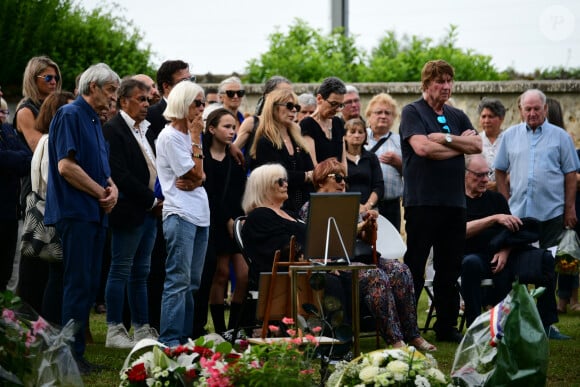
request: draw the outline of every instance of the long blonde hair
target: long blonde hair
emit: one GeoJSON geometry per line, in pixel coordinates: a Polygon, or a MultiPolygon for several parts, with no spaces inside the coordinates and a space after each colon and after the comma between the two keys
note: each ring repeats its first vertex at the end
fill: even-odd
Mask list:
{"type": "Polygon", "coordinates": [[[51,67],[55,70],[56,74],[60,79],[57,81],[56,92],[61,92],[62,80],[60,69],[53,60],[46,56],[32,57],[28,62],[23,75],[23,86],[22,91],[24,98],[23,102],[28,98],[37,106],[41,106],[41,96],[36,82],[37,76],[47,68],[51,67]]]}
{"type": "MultiPolygon", "coordinates": [[[[274,144],[275,148],[281,150],[284,145],[284,140],[279,130],[286,124],[279,121],[279,116],[276,112],[277,104],[284,104],[288,101],[298,105],[298,99],[296,95],[292,90],[286,89],[276,89],[267,95],[265,101],[264,106],[258,127],[257,127],[254,141],[250,149],[250,157],[256,158],[256,149],[258,140],[263,136],[269,140],[274,144]]],[[[298,124],[292,122],[287,129],[289,135],[293,140],[304,152],[308,153],[305,141],[301,134],[301,130],[298,124]]]]}

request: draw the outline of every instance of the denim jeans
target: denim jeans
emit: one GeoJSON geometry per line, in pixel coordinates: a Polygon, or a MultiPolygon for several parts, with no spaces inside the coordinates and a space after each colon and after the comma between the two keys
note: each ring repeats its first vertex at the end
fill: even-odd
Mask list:
{"type": "Polygon", "coordinates": [[[156,236],[156,219],[152,214],[147,214],[142,224],[136,227],[123,228],[119,227],[111,228],[111,263],[105,293],[105,299],[107,307],[107,323],[115,325],[123,322],[123,309],[125,297],[125,289],[127,289],[129,306],[131,313],[131,320],[134,326],[138,327],[148,323],[147,279],[149,274],[151,256],[156,236]]]}
{"type": "Polygon", "coordinates": [[[86,345],[85,338],[85,331],[88,325],[90,309],[94,302],[99,284],[103,252],[106,234],[106,228],[99,224],[71,219],[64,219],[57,222],[56,229],[61,238],[63,250],[63,286],[62,323],[63,327],[72,318],[76,323],[75,341],[73,345],[73,354],[77,357],[83,357],[86,345]]]}
{"type": "Polygon", "coordinates": [[[209,227],[199,227],[175,215],[170,215],[163,221],[163,229],[167,247],[166,276],[162,298],[160,330],[159,341],[169,346],[173,346],[185,343],[192,333],[194,314],[194,304],[193,293],[199,289],[208,241],[209,227]]]}

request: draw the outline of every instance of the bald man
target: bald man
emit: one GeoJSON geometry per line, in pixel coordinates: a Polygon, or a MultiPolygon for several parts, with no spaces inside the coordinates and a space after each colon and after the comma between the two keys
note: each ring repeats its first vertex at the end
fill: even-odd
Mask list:
{"type": "Polygon", "coordinates": [[[157,88],[155,83],[152,78],[144,74],[139,74],[134,76],[133,75],[133,79],[137,80],[143,83],[149,87],[149,92],[147,96],[149,104],[150,106],[158,102],[162,98],[157,88]]]}

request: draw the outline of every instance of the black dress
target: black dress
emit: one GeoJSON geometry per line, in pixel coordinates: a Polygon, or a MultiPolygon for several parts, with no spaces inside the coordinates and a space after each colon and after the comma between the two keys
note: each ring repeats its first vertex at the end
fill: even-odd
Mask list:
{"type": "Polygon", "coordinates": [[[312,183],[305,182],[305,172],[313,170],[314,168],[310,155],[302,149],[291,139],[294,150],[294,154],[290,155],[285,145],[280,149],[276,149],[275,145],[266,137],[262,137],[257,140],[255,160],[253,158],[252,169],[265,164],[272,163],[279,163],[286,169],[288,176],[288,200],[283,204],[285,209],[296,215],[304,203],[309,200],[309,194],[313,189],[312,183]]]}
{"type": "Polygon", "coordinates": [[[292,236],[296,236],[297,248],[297,253],[301,252],[304,245],[306,232],[306,225],[300,221],[292,221],[279,216],[276,212],[269,208],[265,207],[258,207],[249,213],[242,229],[242,237],[247,255],[252,259],[254,265],[250,269],[250,275],[253,276],[257,284],[257,276],[262,272],[271,272],[275,251],[281,250],[281,261],[288,261],[289,255],[289,243],[292,236]]]}
{"type": "Polygon", "coordinates": [[[238,247],[231,237],[227,228],[227,223],[229,219],[234,219],[244,214],[241,206],[241,202],[245,187],[246,179],[246,174],[243,168],[232,160],[231,156],[227,151],[225,158],[221,161],[213,159],[209,150],[205,150],[204,169],[206,179],[204,186],[208,196],[210,208],[210,221],[209,242],[213,247],[216,254],[230,254],[240,252],[238,247]],[[228,173],[229,168],[229,177],[227,177],[228,173]]]}
{"type": "Polygon", "coordinates": [[[347,160],[349,183],[347,187],[348,192],[361,192],[361,204],[366,203],[372,192],[376,192],[380,201],[383,197],[384,191],[384,184],[382,172],[378,158],[375,154],[363,149],[359,162],[356,164],[347,158],[347,160]]]}
{"type": "Polygon", "coordinates": [[[328,139],[323,130],[316,120],[311,117],[305,117],[300,123],[302,135],[309,136],[314,140],[317,162],[319,163],[329,158],[334,157],[339,161],[342,161],[343,151],[344,124],[341,118],[333,116],[331,132],[332,134],[332,139],[328,139]]]}

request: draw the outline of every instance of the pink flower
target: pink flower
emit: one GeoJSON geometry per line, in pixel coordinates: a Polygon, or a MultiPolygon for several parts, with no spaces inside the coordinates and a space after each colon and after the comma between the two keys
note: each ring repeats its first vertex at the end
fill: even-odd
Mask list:
{"type": "Polygon", "coordinates": [[[9,321],[15,322],[17,321],[16,318],[14,311],[5,308],[2,313],[2,318],[7,322],[11,322],[9,321]]]}
{"type": "Polygon", "coordinates": [[[301,369],[300,374],[307,375],[315,373],[313,369],[304,369],[306,370],[302,370],[301,369]]]}
{"type": "Polygon", "coordinates": [[[48,325],[46,321],[41,317],[39,316],[38,320],[32,322],[32,326],[33,334],[35,335],[44,330],[48,325]]]}
{"type": "Polygon", "coordinates": [[[320,333],[322,331],[322,327],[318,326],[317,327],[313,327],[311,330],[312,332],[316,334],[316,333],[320,333]]]}
{"type": "Polygon", "coordinates": [[[283,323],[286,325],[292,325],[294,324],[294,320],[293,319],[288,317],[284,317],[282,320],[282,324],[283,323]]]}
{"type": "Polygon", "coordinates": [[[294,337],[296,334],[296,330],[294,329],[289,329],[286,331],[289,336],[294,337]]]}
{"type": "Polygon", "coordinates": [[[317,340],[316,337],[310,334],[306,334],[308,335],[305,335],[305,337],[310,343],[317,344],[317,340]]]}
{"type": "Polygon", "coordinates": [[[268,328],[271,331],[269,332],[275,333],[279,332],[279,327],[274,325],[269,325],[268,328]]]}
{"type": "Polygon", "coordinates": [[[36,340],[35,336],[32,335],[30,331],[28,331],[26,335],[26,340],[25,344],[26,348],[30,348],[30,347],[36,340]]]}
{"type": "Polygon", "coordinates": [[[245,351],[249,346],[249,341],[247,340],[240,340],[239,347],[240,345],[240,350],[245,351]]]}
{"type": "Polygon", "coordinates": [[[300,337],[296,337],[291,340],[292,343],[298,345],[302,344],[302,339],[300,337]]]}

